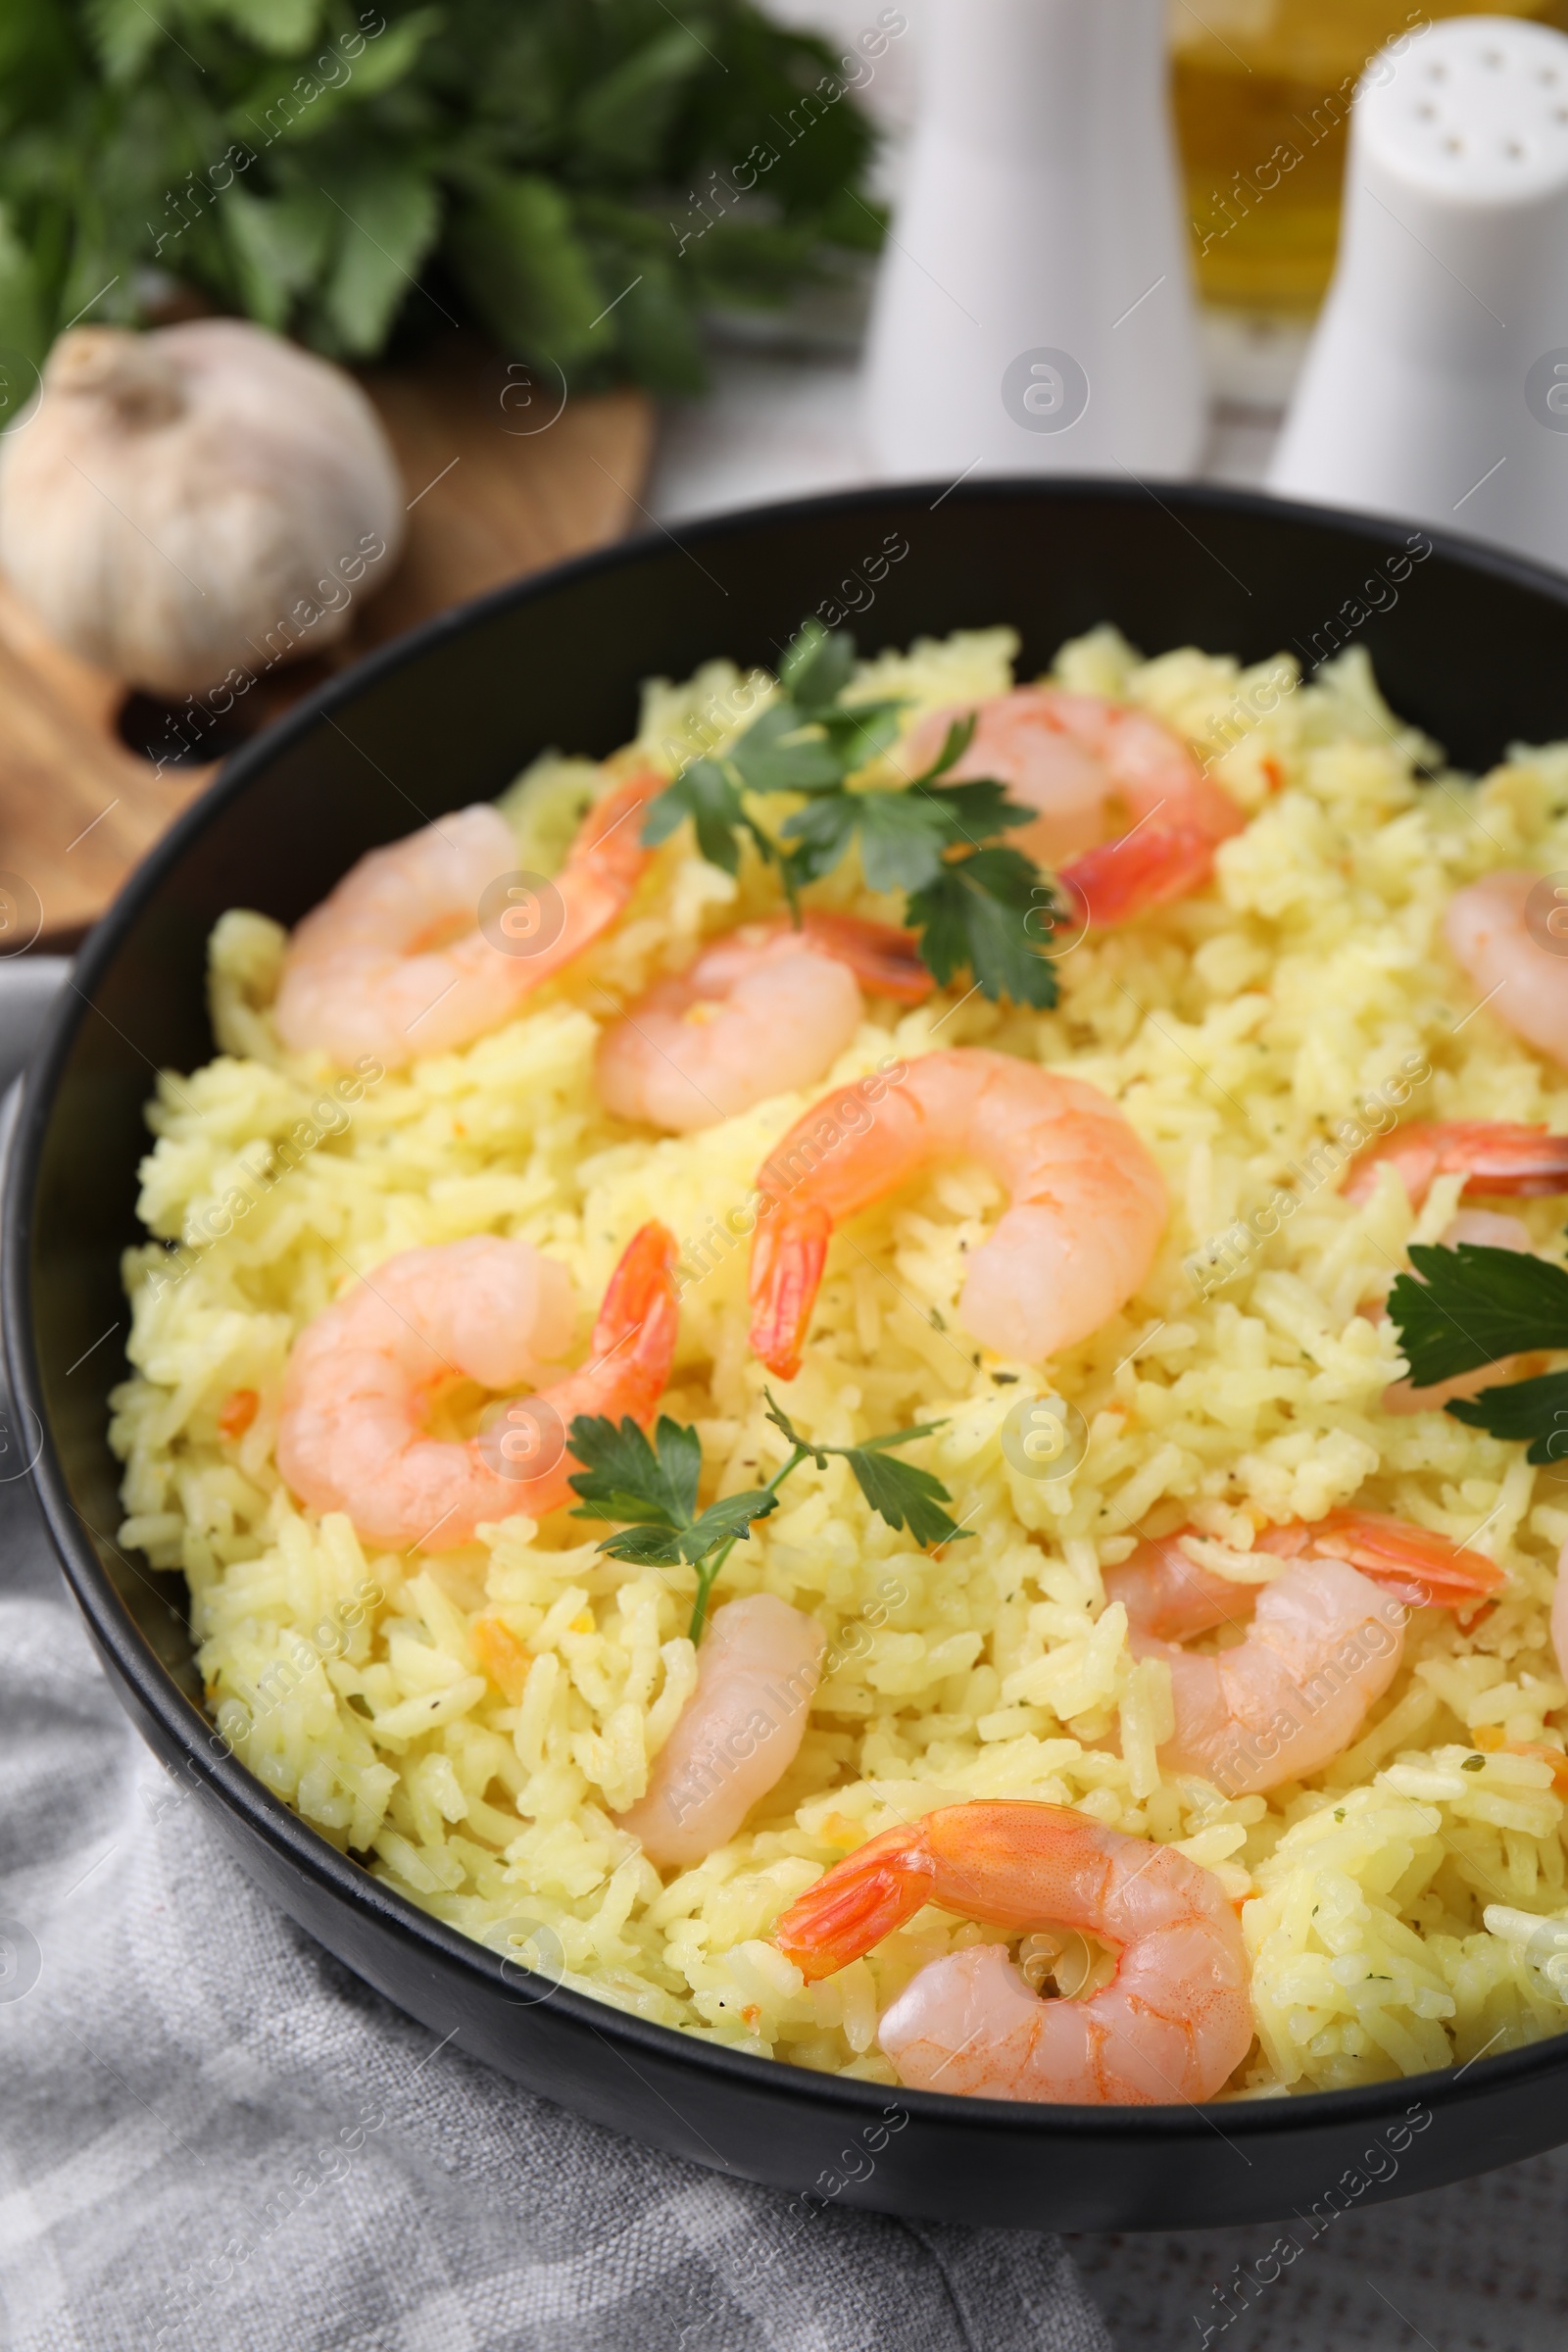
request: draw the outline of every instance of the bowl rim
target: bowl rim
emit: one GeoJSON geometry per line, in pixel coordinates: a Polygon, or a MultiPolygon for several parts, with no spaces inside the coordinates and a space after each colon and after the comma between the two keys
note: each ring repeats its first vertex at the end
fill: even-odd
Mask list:
{"type": "MultiPolygon", "coordinates": [[[[130,1690],[213,1795],[287,1866],[352,1909],[368,1912],[404,1942],[498,1987],[537,1981],[542,1991],[517,2007],[551,2005],[632,2062],[628,2052],[690,2066],[695,2077],[778,2100],[799,2100],[868,2123],[893,2101],[913,2120],[1021,2138],[1045,2132],[1115,2141],[1178,2142],[1192,2137],[1196,2121],[1225,2138],[1257,2143],[1310,2128],[1397,2123],[1401,2107],[1481,2103],[1519,2081],[1568,2072],[1568,2032],[1457,2066],[1342,2089],[1288,2092],[1249,2099],[1120,2107],[1020,2102],[882,2085],[755,2055],[652,2022],[523,1968],[417,1906],[314,1829],[244,1765],[159,1660],[108,1577],[92,1538],[142,1578],[112,1539],[88,1528],[75,1509],[48,1417],[32,1325],[30,1238],[38,1163],[64,1067],[102,977],[148,902],[211,822],[298,739],[445,640],[578,583],[663,554],[673,535],[657,526],[492,589],[388,642],[320,685],[234,753],[140,860],[78,950],[23,1080],[6,1158],[0,1268],[6,1365],[17,1406],[36,1416],[43,1438],[31,1479],[59,1563],[95,1639],[130,1690]]],[[[1119,479],[1088,474],[889,481],[724,511],[681,524],[681,541],[710,545],[758,530],[864,513],[934,494],[932,509],[945,503],[1154,503],[1195,539],[1179,509],[1284,521],[1403,547],[1414,527],[1450,563],[1543,596],[1568,613],[1568,576],[1461,534],[1224,484],[1119,479]]]]}

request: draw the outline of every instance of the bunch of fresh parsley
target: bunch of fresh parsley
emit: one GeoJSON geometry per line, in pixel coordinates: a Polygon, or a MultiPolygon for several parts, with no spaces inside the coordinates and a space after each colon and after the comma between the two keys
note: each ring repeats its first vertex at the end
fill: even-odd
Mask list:
{"type": "Polygon", "coordinates": [[[1049,1009],[1057,1001],[1054,968],[1037,950],[1025,925],[1030,914],[1050,916],[1035,864],[994,837],[1032,821],[1037,811],[1009,801],[997,781],[942,783],[972,739],[973,718],[951,728],[935,763],[901,790],[856,790],[850,779],[896,741],[902,705],[892,701],[843,702],[856,662],[855,639],[811,619],[806,623],[779,662],[780,693],[720,758],[694,758],[650,808],[643,840],[655,846],[690,817],[703,858],[734,874],[746,841],[777,871],[793,908],[803,887],[829,872],[857,843],[862,873],[872,892],[905,892],[907,923],[918,933],[921,957],[941,985],[967,969],[985,996],[1049,1009]],[[773,829],[763,822],[754,804],[781,794],[805,803],[773,829]]]}
{"type": "Polygon", "coordinates": [[[808,1458],[823,1469],[831,1456],[846,1459],[867,1502],[893,1529],[907,1527],[915,1542],[926,1546],[967,1538],[943,1507],[951,1495],[932,1474],[892,1458],[889,1449],[934,1434],[942,1422],[917,1425],[884,1435],[855,1448],[824,1446],[804,1438],[768,1392],[768,1418],[790,1443],[791,1454],[763,1487],[724,1497],[699,1513],[697,1504],[702,1449],[696,1430],[661,1415],[652,1443],[634,1420],[580,1416],[572,1422],[569,1446],[585,1469],[569,1482],[582,1500],[575,1517],[626,1523],[597,1547],[609,1556],[642,1565],[672,1567],[684,1562],[697,1571],[697,1591],[689,1636],[700,1642],[711,1587],[738,1541],[748,1540],[751,1526],[777,1508],[779,1487],[808,1458]]]}
{"type": "MultiPolygon", "coordinates": [[[[864,192],[874,134],[826,44],[772,23],[744,0],[21,0],[0,24],[0,357],[37,362],[66,322],[140,324],[170,280],[339,359],[368,359],[451,320],[479,326],[511,355],[564,368],[573,389],[627,378],[669,392],[701,388],[700,318],[714,307],[778,303],[822,270],[833,249],[875,249],[882,220],[864,192]]],[[[898,32],[864,35],[874,54],[898,32]]]]}
{"type": "MultiPolygon", "coordinates": [[[[1423,1389],[1523,1351],[1568,1348],[1568,1271],[1528,1253],[1462,1242],[1453,1248],[1414,1245],[1409,1252],[1415,1275],[1399,1274],[1389,1295],[1389,1312],[1399,1330],[1413,1384],[1423,1389]]],[[[1530,1441],[1528,1460],[1540,1464],[1568,1457],[1568,1370],[1485,1389],[1475,1398],[1449,1400],[1445,1409],[1453,1417],[1506,1441],[1530,1441]]]]}

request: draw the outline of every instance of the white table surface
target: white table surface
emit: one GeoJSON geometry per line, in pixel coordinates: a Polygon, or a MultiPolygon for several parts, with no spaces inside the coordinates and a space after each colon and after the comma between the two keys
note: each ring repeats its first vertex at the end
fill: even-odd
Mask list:
{"type": "MultiPolygon", "coordinates": [[[[712,355],[713,390],[706,401],[667,404],[663,413],[647,505],[652,516],[669,528],[704,514],[821,491],[851,488],[874,478],[860,431],[859,359],[854,351],[719,346],[712,355]]],[[[1279,426],[1279,408],[1216,399],[1202,478],[1239,484],[1260,484],[1279,426]]]]}

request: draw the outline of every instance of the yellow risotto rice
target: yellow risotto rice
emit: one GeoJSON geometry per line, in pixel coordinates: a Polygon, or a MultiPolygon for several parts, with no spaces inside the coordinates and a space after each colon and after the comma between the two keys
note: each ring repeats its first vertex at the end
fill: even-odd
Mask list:
{"type": "MultiPolygon", "coordinates": [[[[1373,1102],[1419,1116],[1568,1122],[1568,1081],[1475,1004],[1438,930],[1450,892],[1496,864],[1568,867],[1568,746],[1520,750],[1478,786],[1440,771],[1438,752],[1387,710],[1359,650],[1301,684],[1288,660],[1251,669],[1192,650],[1145,662],[1108,627],[1062,650],[1057,681],[1143,704],[1187,736],[1251,820],[1219,854],[1214,886],[1062,956],[1060,1007],[1036,1014],[953,991],[912,1011],[873,1004],[831,1084],[941,1046],[987,1045],[1079,1074],[1116,1099],[1166,1176],[1172,1216],[1153,1273],[1122,1314],[1052,1366],[1001,1363],[966,1342],[955,1310],[965,1259],[1000,1208],[990,1177],[955,1164],[905,1190],[833,1246],[803,1371],[783,1398],[808,1433],[841,1445],[925,1418],[948,1426],[909,1454],[943,1479],[971,1540],[928,1556],[870,1513],[842,1461],[805,1469],[725,1570],[716,1598],[765,1591],[817,1615],[830,1661],[798,1760],[741,1836],[667,1886],[616,1824],[694,1686],[690,1576],[607,1561],[580,1521],[511,1519],[440,1557],[367,1552],[344,1518],[300,1511],[272,1462],[281,1379],[292,1339],[354,1278],[407,1248],[497,1232],[558,1254],[591,1311],[631,1233],[657,1215],[683,1243],[681,1339],[665,1409],[701,1432],[709,1496],[759,1484],[784,1458],[747,1342],[743,1205],[771,1144],[830,1082],[687,1137],[650,1141],[600,1109],[591,1059],[604,1021],[709,934],[776,904],[760,867],[730,881],[680,836],[658,854],[623,922],[502,1030],[390,1075],[285,1055],[268,1016],[285,935],[261,914],[227,913],[211,941],[216,1060],[159,1083],[140,1206],[152,1243],[126,1253],[134,1374],[115,1396],[128,1544],[185,1578],[212,1713],[243,1761],[324,1836],[435,1915],[626,2010],[725,2044],[880,2082],[896,2080],[874,2041],[877,2015],[921,1965],[997,1933],[933,1909],[809,1991],[767,1939],[771,1921],[823,1870],[875,1832],[965,1797],[1043,1798],[1181,1849],[1243,1900],[1258,2035],[1233,2096],[1371,2082],[1529,2041],[1568,2022],[1539,1957],[1538,1919],[1567,1912],[1561,1805],[1547,1765],[1497,1743],[1562,1742],[1568,1711],[1546,1626],[1568,1483],[1442,1413],[1387,1417],[1379,1396],[1403,1366],[1378,1302],[1410,1239],[1434,1239],[1454,1211],[1459,1180],[1442,1179],[1415,1220],[1391,1170],[1360,1209],[1340,1198],[1340,1172],[1373,1102]],[[1167,1669],[1134,1661],[1101,1569],[1184,1523],[1245,1554],[1261,1529],[1355,1500],[1484,1548],[1508,1574],[1499,1604],[1466,1632],[1443,1609],[1412,1618],[1398,1676],[1351,1749],[1310,1782],[1240,1798],[1157,1765],[1170,1723],[1167,1669]],[[1089,1450],[1068,1478],[1021,1476],[1001,1442],[1018,1398],[1056,1393],[1084,1415],[1089,1450]],[[516,1635],[526,1678],[498,1689],[470,1638],[481,1612],[516,1635]],[[261,1407],[237,1439],[218,1417],[247,1389],[261,1407]]],[[[1013,636],[993,628],[878,659],[854,690],[909,697],[908,717],[1012,684],[1013,636]]],[[[741,723],[734,668],[714,662],[686,686],[651,685],[637,754],[668,767],[741,723]]],[[[523,866],[555,859],[603,770],[550,757],[506,796],[523,866]]],[[[824,902],[896,918],[845,866],[818,888],[824,902]]],[[[442,1402],[438,1432],[467,1435],[483,1399],[466,1390],[442,1402]]],[[[1556,1252],[1560,1203],[1522,1204],[1537,1246],[1556,1252]]]]}

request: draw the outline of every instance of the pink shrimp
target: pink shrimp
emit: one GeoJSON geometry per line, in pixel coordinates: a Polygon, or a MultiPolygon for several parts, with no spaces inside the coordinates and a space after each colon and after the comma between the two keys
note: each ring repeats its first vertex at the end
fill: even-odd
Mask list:
{"type": "Polygon", "coordinates": [[[618,1117],[689,1133],[738,1114],[761,1100],[817,1082],[852,1041],[863,1016],[862,989],[907,1004],[922,1002],[936,983],[916,953],[914,934],[844,914],[808,911],[798,929],[786,918],[747,925],[710,943],[684,973],[659,982],[601,1039],[596,1068],[601,1101],[618,1117]]]}
{"type": "Polygon", "coordinates": [[[1524,1041],[1560,1063],[1568,1060],[1568,906],[1541,874],[1515,869],[1497,869],[1456,893],[1445,912],[1444,927],[1449,947],[1494,1015],[1524,1041]]]}
{"type": "Polygon", "coordinates": [[[646,1796],[618,1818],[618,1826],[638,1838],[650,1859],[660,1868],[692,1866],[735,1836],[752,1807],[780,1781],[800,1749],[826,1642],[816,1621],[769,1594],[728,1601],[713,1614],[699,1655],[699,1682],[654,1764],[646,1796]]]}
{"type": "MultiPolygon", "coordinates": [[[[1512,1354],[1425,1388],[1415,1387],[1407,1377],[1385,1388],[1381,1401],[1383,1410],[1398,1417],[1442,1408],[1452,1398],[1467,1398],[1508,1378],[1518,1359],[1512,1354]]],[[[1464,1209],[1451,1219],[1439,1237],[1440,1247],[1452,1248],[1460,1243],[1502,1249],[1519,1253],[1532,1253],[1534,1246],[1529,1230],[1515,1217],[1483,1210],[1464,1209]]]]}
{"type": "Polygon", "coordinates": [[[967,1332],[1007,1358],[1038,1361],[1095,1332],[1136,1293],[1152,1264],[1169,1207],[1159,1171],[1120,1110],[1094,1086],[1008,1055],[975,1048],[934,1053],[910,1063],[871,1109],[858,1097],[830,1098],[810,1110],[779,1144],[756,1179],[762,1201],[751,1261],[752,1347],[779,1378],[794,1378],[834,1228],[937,1161],[959,1156],[980,1161],[1005,1185],[1011,1200],[994,1234],[972,1254],[958,1311],[967,1332]]]}
{"type": "MultiPolygon", "coordinates": [[[[996,778],[1040,814],[1035,823],[1006,838],[1042,865],[1056,867],[1059,879],[1084,905],[1095,925],[1115,924],[1179,898],[1208,879],[1218,844],[1243,828],[1247,820],[1234,802],[1204,774],[1180,737],[1147,711],[1099,697],[1035,686],[1019,688],[980,703],[974,736],[951,775],[956,779],[996,778]]],[[[968,713],[956,705],[927,717],[911,733],[905,757],[915,773],[937,757],[949,726],[968,713]]]]}
{"type": "Polygon", "coordinates": [[[564,864],[553,882],[536,889],[516,883],[515,904],[502,904],[481,929],[481,900],[518,866],[517,841],[501,810],[490,804],[472,806],[362,858],[291,935],[274,1010],[278,1034],[289,1051],[320,1050],[344,1065],[369,1054],[390,1068],[465,1045],[509,1020],[525,997],[567,965],[612,923],[625,907],[648,862],[636,817],[665,779],[643,772],[612,788],[585,816],[564,864]]]}
{"type": "Polygon", "coordinates": [[[1028,1989],[1002,1944],[975,1946],[925,1966],[881,2018],[877,2038],[906,2086],[1010,2100],[1147,2105],[1208,2099],[1224,2087],[1253,2039],[1247,1952],[1236,1916],[1217,1878],[1171,1848],[1127,1836],[1068,1808],[1021,1799],[951,1805],[874,1838],[813,1885],[775,1925],[773,1941],[810,1983],[843,1968],[930,1904],[1007,1931],[1062,1926],[1098,1936],[1119,1951],[1113,1982],[1086,1998],[1041,1999],[1028,1989]]]}
{"type": "Polygon", "coordinates": [[[499,1392],[538,1378],[542,1363],[568,1345],[574,1320],[573,1291],[564,1269],[522,1242],[484,1237],[402,1252],[327,1308],[297,1339],[287,1367],[276,1446],[278,1469],[300,1499],[317,1511],[344,1511],[366,1541],[394,1547],[444,1550],[467,1543],[479,1524],[522,1512],[537,1519],[571,1499],[568,1432],[577,1414],[649,1419],[667,1380],[678,1325],[674,1237],[653,1222],[634,1235],[606,1291],[585,1366],[512,1403],[495,1424],[465,1444],[425,1436],[423,1415],[430,1395],[463,1376],[499,1392]]]}
{"type": "Polygon", "coordinates": [[[1420,1209],[1438,1176],[1459,1174],[1467,1178],[1460,1197],[1467,1201],[1476,1197],[1545,1198],[1568,1191],[1568,1136],[1550,1134],[1542,1126],[1493,1121],[1414,1122],[1395,1129],[1357,1155],[1342,1197],[1358,1204],[1372,1197],[1380,1165],[1392,1164],[1401,1179],[1413,1209],[1420,1209]]]}
{"type": "Polygon", "coordinates": [[[1230,1796],[1258,1792],[1319,1771],[1353,1741],[1370,1707],[1390,1686],[1399,1665],[1409,1606],[1472,1605],[1503,1581],[1494,1562],[1384,1513],[1338,1511],[1319,1522],[1269,1530],[1257,1548],[1291,1558],[1292,1566],[1261,1590],[1237,1584],[1196,1563],[1175,1537],[1143,1543],[1127,1561],[1104,1572],[1106,1599],[1126,1607],[1133,1655],[1162,1659],[1170,1668],[1175,1729],[1160,1752],[1164,1769],[1205,1777],[1230,1796]],[[1237,1627],[1250,1609],[1251,1627],[1240,1644],[1208,1656],[1189,1653],[1182,1644],[1226,1623],[1237,1627]]]}

